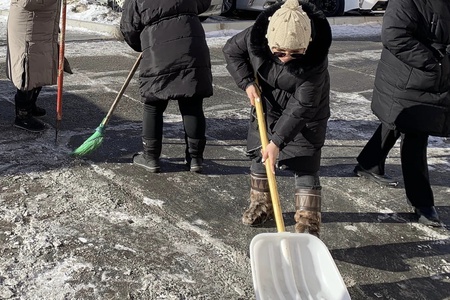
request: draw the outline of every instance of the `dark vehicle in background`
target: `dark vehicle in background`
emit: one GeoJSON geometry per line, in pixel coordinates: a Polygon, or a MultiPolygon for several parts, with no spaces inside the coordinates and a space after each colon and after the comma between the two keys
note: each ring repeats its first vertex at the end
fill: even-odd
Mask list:
{"type": "MultiPolygon", "coordinates": [[[[389,0],[310,0],[322,9],[327,16],[340,16],[350,12],[369,13],[383,13],[389,0]]],[[[275,0],[223,0],[223,9],[222,14],[228,16],[234,15],[240,12],[258,12],[263,10],[279,1],[275,0]]]]}
{"type": "Polygon", "coordinates": [[[223,0],[212,0],[210,8],[205,12],[200,15],[200,19],[203,21],[207,19],[208,17],[213,16],[217,16],[221,14],[222,12],[223,4],[223,0]]]}

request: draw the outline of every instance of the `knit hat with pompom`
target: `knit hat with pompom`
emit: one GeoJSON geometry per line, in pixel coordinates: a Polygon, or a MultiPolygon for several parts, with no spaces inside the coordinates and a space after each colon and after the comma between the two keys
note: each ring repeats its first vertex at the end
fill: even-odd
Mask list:
{"type": "Polygon", "coordinates": [[[298,49],[307,48],[311,39],[311,21],[305,12],[304,12],[299,4],[298,0],[287,0],[270,18],[266,37],[270,48],[274,47],[278,48],[295,50],[298,49]]]}

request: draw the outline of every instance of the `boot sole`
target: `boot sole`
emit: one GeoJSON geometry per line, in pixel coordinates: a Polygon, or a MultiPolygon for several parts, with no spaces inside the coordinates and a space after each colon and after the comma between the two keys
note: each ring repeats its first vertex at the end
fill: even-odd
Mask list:
{"type": "MultiPolygon", "coordinates": [[[[418,217],[418,223],[420,223],[427,226],[434,227],[444,227],[444,224],[442,222],[434,221],[427,219],[425,216],[421,215],[419,216],[418,217]]],[[[417,217],[417,214],[416,215],[417,217]]]]}
{"type": "Polygon", "coordinates": [[[137,161],[143,159],[141,153],[136,153],[138,154],[134,154],[132,158],[132,162],[133,164],[141,167],[144,168],[152,173],[159,173],[160,171],[160,167],[159,163],[154,166],[148,166],[148,165],[143,162],[141,162],[137,161]]]}
{"type": "Polygon", "coordinates": [[[37,133],[41,133],[41,132],[45,131],[46,128],[44,126],[44,128],[39,130],[35,129],[31,129],[26,127],[15,124],[14,123],[14,127],[19,128],[25,130],[29,132],[37,133]]]}
{"type": "Polygon", "coordinates": [[[201,173],[203,170],[202,166],[192,166],[194,167],[190,167],[190,172],[201,173]]]}
{"type": "Polygon", "coordinates": [[[184,162],[186,169],[190,171],[191,172],[198,173],[202,173],[203,169],[203,165],[191,165],[186,159],[184,162]]]}
{"type": "MultiPolygon", "coordinates": [[[[418,219],[418,223],[432,227],[443,227],[445,226],[443,222],[439,220],[432,220],[428,218],[422,214],[416,209],[414,209],[414,213],[415,215],[418,219]]],[[[409,203],[409,200],[408,201],[409,203]]]]}
{"type": "Polygon", "coordinates": [[[133,161],[133,164],[141,167],[144,168],[152,173],[159,173],[160,171],[160,167],[149,167],[143,164],[137,163],[133,161]]]}

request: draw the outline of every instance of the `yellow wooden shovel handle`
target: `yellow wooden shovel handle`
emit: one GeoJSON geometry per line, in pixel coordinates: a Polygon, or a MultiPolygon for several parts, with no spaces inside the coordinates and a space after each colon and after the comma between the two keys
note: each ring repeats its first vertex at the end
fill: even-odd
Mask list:
{"type": "MultiPolygon", "coordinates": [[[[271,167],[272,163],[269,158],[265,163],[266,173],[267,175],[274,213],[276,223],[278,232],[285,232],[285,227],[280,204],[275,176],[272,172],[271,167]]],[[[269,143],[267,135],[265,120],[264,115],[263,108],[261,100],[261,94],[258,86],[255,83],[258,96],[255,100],[255,105],[257,117],[259,131],[263,152],[269,143]]]]}

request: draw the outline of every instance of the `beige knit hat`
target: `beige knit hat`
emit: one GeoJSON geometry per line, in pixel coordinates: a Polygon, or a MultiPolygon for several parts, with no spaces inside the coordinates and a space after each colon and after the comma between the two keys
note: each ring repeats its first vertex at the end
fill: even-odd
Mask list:
{"type": "Polygon", "coordinates": [[[266,37],[270,48],[295,49],[307,48],[311,39],[311,23],[309,18],[300,6],[298,0],[287,0],[270,18],[266,37]]]}

